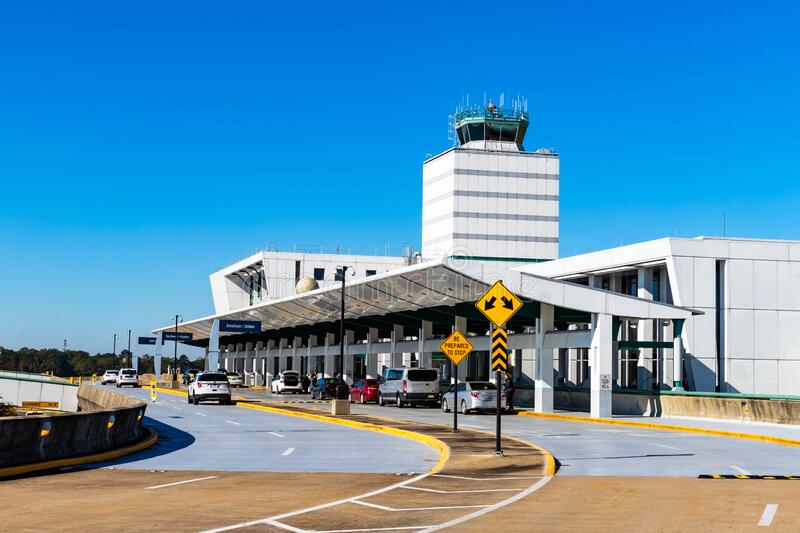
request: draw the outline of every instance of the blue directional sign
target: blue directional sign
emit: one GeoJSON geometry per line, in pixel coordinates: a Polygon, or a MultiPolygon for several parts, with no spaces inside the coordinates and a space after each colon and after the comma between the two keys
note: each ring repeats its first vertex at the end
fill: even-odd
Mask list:
{"type": "Polygon", "coordinates": [[[155,345],[157,340],[157,337],[139,337],[138,340],[138,344],[141,345],[155,345]]]}
{"type": "Polygon", "coordinates": [[[190,341],[194,338],[192,333],[184,332],[164,331],[162,334],[162,341],[190,341]]]}
{"type": "Polygon", "coordinates": [[[238,320],[220,319],[219,324],[219,332],[226,332],[249,333],[261,333],[261,321],[238,320]]]}

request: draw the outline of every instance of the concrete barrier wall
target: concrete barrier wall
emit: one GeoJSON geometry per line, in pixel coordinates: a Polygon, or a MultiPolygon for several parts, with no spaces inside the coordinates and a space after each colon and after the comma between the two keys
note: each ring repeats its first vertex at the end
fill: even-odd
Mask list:
{"type": "Polygon", "coordinates": [[[37,416],[0,418],[0,467],[4,467],[102,452],[135,442],[143,437],[141,421],[145,413],[146,403],[89,385],[82,385],[78,391],[79,401],[89,409],[83,412],[37,416]]]}
{"type": "Polygon", "coordinates": [[[0,372],[0,396],[3,401],[18,406],[23,406],[23,402],[34,402],[38,403],[45,402],[58,404],[53,409],[71,412],[76,412],[78,408],[78,386],[52,379],[47,376],[41,376],[34,374],[7,372],[0,372]]]}
{"type": "MultiPolygon", "coordinates": [[[[800,424],[800,401],[780,398],[776,399],[701,395],[626,393],[613,393],[612,400],[612,410],[614,414],[646,416],[681,416],[735,420],[742,422],[760,422],[790,424],[800,424]]],[[[554,401],[556,408],[562,409],[589,411],[589,392],[580,390],[556,390],[554,401]]]]}

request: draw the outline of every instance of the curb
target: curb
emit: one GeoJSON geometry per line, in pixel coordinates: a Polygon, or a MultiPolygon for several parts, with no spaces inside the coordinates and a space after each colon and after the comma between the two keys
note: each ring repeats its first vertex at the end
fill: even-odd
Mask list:
{"type": "Polygon", "coordinates": [[[399,436],[424,443],[439,451],[440,457],[436,464],[427,473],[434,474],[442,470],[450,455],[450,447],[440,440],[429,436],[411,431],[374,424],[335,418],[330,416],[299,412],[280,408],[257,405],[244,402],[237,402],[236,406],[245,408],[300,418],[304,418],[366,430],[399,436]]]}
{"type": "Polygon", "coordinates": [[[94,454],[57,459],[2,468],[0,468],[0,479],[27,474],[35,472],[110,460],[134,453],[145,449],[155,444],[158,440],[158,434],[150,428],[144,427],[143,429],[149,433],[147,437],[136,443],[111,450],[94,454]]]}
{"type": "Polygon", "coordinates": [[[609,419],[595,419],[586,417],[548,413],[517,412],[517,416],[597,424],[614,425],[666,431],[682,432],[716,436],[758,441],[788,446],[800,447],[800,440],[762,435],[692,427],[619,420],[609,419]]]}

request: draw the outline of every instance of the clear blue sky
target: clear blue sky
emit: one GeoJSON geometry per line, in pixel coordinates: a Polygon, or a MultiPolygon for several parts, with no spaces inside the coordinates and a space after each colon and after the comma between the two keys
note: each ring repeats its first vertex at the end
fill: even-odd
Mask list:
{"type": "Polygon", "coordinates": [[[795,2],[543,2],[450,4],[290,2],[33,2],[18,0],[0,5],[0,346],[59,347],[66,337],[71,347],[108,352],[113,332],[143,334],[178,312],[191,319],[213,311],[207,277],[215,268],[264,244],[348,245],[365,250],[420,244],[421,164],[426,155],[448,148],[446,117],[465,94],[478,101],[484,93],[528,96],[532,121],[527,148],[554,147],[561,153],[561,255],[661,237],[721,234],[722,211],[727,212],[728,235],[799,239],[800,48],[796,34],[800,11],[795,2]]]}

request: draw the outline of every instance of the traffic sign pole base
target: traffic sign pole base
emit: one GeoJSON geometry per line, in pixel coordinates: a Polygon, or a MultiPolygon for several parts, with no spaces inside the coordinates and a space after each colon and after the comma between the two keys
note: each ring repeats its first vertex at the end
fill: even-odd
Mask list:
{"type": "Polygon", "coordinates": [[[502,450],[495,450],[493,453],[494,456],[496,457],[500,457],[504,456],[504,454],[502,450]]]}

